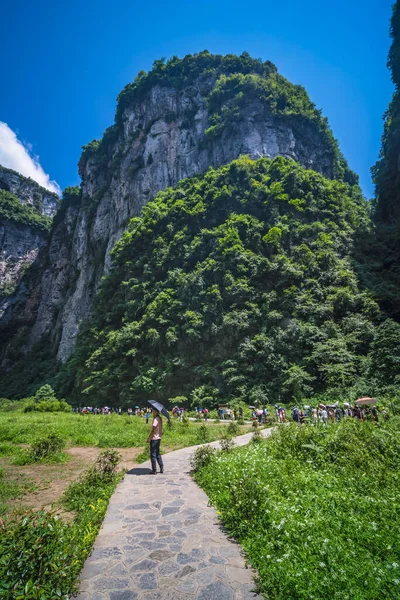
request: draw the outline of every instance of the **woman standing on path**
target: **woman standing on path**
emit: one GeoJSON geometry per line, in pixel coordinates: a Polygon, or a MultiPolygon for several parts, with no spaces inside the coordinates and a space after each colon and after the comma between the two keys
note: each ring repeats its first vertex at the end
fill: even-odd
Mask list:
{"type": "Polygon", "coordinates": [[[152,431],[147,439],[147,443],[150,443],[150,453],[151,463],[152,469],[150,473],[154,475],[157,473],[156,467],[158,462],[160,468],[160,472],[163,473],[164,469],[163,461],[160,452],[160,446],[162,435],[162,430],[163,426],[159,411],[153,408],[152,412],[153,418],[152,431]]]}

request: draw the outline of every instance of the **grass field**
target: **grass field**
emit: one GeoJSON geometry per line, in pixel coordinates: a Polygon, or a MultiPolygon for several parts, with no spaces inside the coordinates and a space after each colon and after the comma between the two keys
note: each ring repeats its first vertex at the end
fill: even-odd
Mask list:
{"type": "MultiPolygon", "coordinates": [[[[0,413],[0,453],[5,452],[8,444],[29,444],[51,432],[58,434],[71,446],[91,446],[100,448],[115,447],[124,448],[144,446],[148,434],[151,428],[151,420],[147,426],[144,418],[134,416],[104,415],[88,415],[60,413],[0,413]]],[[[200,443],[199,438],[199,429],[202,424],[191,421],[188,425],[174,420],[172,429],[168,428],[164,420],[163,446],[171,450],[200,443]]],[[[210,441],[217,439],[222,435],[226,434],[226,425],[219,426],[208,422],[210,441]]],[[[246,431],[247,427],[242,427],[242,431],[246,431]]]]}
{"type": "MultiPolygon", "coordinates": [[[[117,448],[122,456],[122,468],[126,470],[148,458],[148,446],[146,440],[151,428],[151,421],[147,426],[144,418],[114,415],[87,415],[60,413],[46,413],[0,412],[0,518],[10,518],[17,512],[30,508],[35,510],[44,509],[57,509],[59,499],[71,483],[94,462],[100,451],[105,448],[117,448]],[[41,439],[46,438],[50,433],[61,437],[65,444],[64,450],[37,462],[27,461],[27,453],[31,444],[41,439]]],[[[162,448],[165,452],[218,439],[227,433],[229,426],[215,424],[210,422],[205,426],[198,422],[181,423],[175,420],[170,430],[165,421],[162,448]]],[[[249,426],[241,426],[238,431],[239,435],[249,430],[249,426]]],[[[60,514],[64,514],[60,508],[60,514]]]]}
{"type": "Polygon", "coordinates": [[[268,440],[229,452],[221,452],[194,475],[218,510],[228,532],[237,538],[244,548],[252,565],[258,570],[260,588],[265,598],[276,600],[321,600],[327,598],[347,600],[399,599],[400,592],[400,417],[395,417],[385,423],[359,422],[352,419],[324,427],[290,425],[283,427],[268,440]]]}

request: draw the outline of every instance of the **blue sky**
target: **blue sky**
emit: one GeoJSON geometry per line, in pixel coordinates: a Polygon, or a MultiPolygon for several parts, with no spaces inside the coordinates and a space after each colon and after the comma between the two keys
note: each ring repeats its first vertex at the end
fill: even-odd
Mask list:
{"type": "Polygon", "coordinates": [[[293,82],[304,85],[312,99],[328,118],[331,126],[352,169],[358,173],[365,194],[370,197],[373,191],[369,170],[378,156],[383,117],[393,90],[386,64],[389,45],[389,24],[392,0],[338,0],[331,2],[312,0],[254,0],[247,2],[232,0],[176,0],[144,2],[133,0],[70,0],[66,2],[20,0],[6,3],[2,10],[3,29],[0,44],[2,63],[2,93],[0,97],[0,118],[39,159],[43,170],[62,187],[79,183],[77,165],[82,145],[97,137],[113,122],[117,94],[142,69],[149,70],[154,59],[197,52],[205,49],[217,53],[240,53],[246,49],[253,56],[273,61],[281,73],[293,82]]]}

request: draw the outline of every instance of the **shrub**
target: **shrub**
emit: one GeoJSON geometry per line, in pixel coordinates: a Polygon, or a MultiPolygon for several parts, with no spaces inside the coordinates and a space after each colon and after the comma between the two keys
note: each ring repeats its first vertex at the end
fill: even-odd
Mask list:
{"type": "Polygon", "coordinates": [[[227,428],[227,432],[230,436],[234,436],[238,434],[239,432],[239,426],[237,422],[233,421],[231,422],[230,422],[227,428]]]}
{"type": "Polygon", "coordinates": [[[260,443],[263,439],[262,433],[261,433],[260,429],[255,429],[252,436],[252,442],[255,443],[260,443]]]}
{"type": "Polygon", "coordinates": [[[239,418],[237,422],[239,426],[240,425],[244,425],[245,423],[245,422],[244,418],[239,418]]]}
{"type": "Polygon", "coordinates": [[[93,467],[91,472],[94,476],[106,481],[110,480],[116,475],[117,471],[117,467],[121,459],[121,455],[118,451],[111,449],[104,451],[100,453],[93,467]]]}
{"type": "Polygon", "coordinates": [[[34,401],[37,402],[52,400],[56,399],[54,390],[53,389],[50,385],[46,384],[37,390],[34,396],[34,401]]]}
{"type": "Polygon", "coordinates": [[[216,451],[215,449],[208,445],[207,446],[203,446],[196,449],[192,456],[190,460],[190,466],[192,472],[196,472],[205,467],[209,465],[212,461],[215,455],[216,451]]]}
{"type": "Polygon", "coordinates": [[[67,596],[57,595],[57,590],[63,590],[65,595],[66,584],[70,586],[76,575],[76,568],[74,564],[75,536],[71,536],[71,528],[59,519],[43,511],[35,513],[28,513],[17,526],[10,526],[3,530],[0,548],[0,597],[4,600],[24,599],[28,600],[60,598],[67,596]]]}
{"type": "Polygon", "coordinates": [[[234,440],[229,436],[227,435],[223,435],[220,440],[221,450],[225,452],[229,452],[234,449],[235,444],[234,440]]]}
{"type": "Polygon", "coordinates": [[[205,423],[201,423],[203,424],[198,428],[197,435],[197,437],[200,443],[207,443],[209,440],[209,431],[208,427],[205,423]]]}
{"type": "Polygon", "coordinates": [[[65,442],[63,438],[57,434],[51,433],[47,437],[41,438],[36,441],[31,445],[30,449],[29,454],[33,462],[37,462],[53,454],[60,453],[65,446],[65,442]]]}

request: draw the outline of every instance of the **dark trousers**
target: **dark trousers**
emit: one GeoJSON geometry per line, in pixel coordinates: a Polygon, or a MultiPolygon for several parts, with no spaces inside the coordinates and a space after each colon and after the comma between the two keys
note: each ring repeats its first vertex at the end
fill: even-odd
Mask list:
{"type": "Polygon", "coordinates": [[[163,461],[160,452],[160,446],[161,440],[151,440],[150,443],[150,453],[151,463],[153,471],[154,471],[156,470],[157,462],[161,470],[163,470],[163,461]]]}

